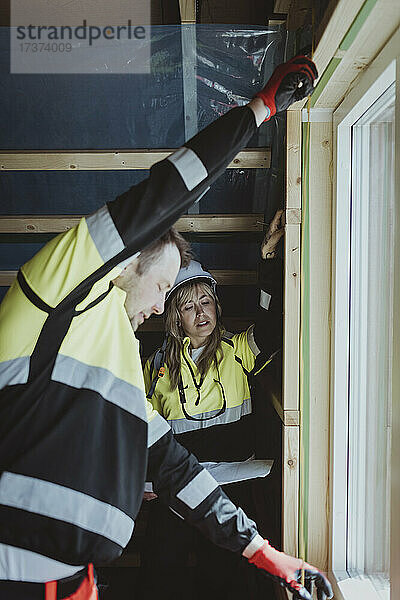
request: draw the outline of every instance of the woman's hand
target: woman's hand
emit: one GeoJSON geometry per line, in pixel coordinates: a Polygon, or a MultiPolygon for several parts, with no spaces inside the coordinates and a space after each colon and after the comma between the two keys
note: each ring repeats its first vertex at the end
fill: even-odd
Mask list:
{"type": "Polygon", "coordinates": [[[273,219],[270,224],[263,241],[261,245],[261,255],[263,259],[274,258],[275,254],[276,247],[284,232],[285,219],[284,210],[280,209],[281,210],[277,210],[273,219]]]}

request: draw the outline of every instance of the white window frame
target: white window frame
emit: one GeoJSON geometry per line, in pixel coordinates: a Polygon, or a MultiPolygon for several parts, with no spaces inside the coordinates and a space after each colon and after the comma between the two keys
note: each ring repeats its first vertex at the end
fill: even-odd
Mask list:
{"type": "MultiPolygon", "coordinates": [[[[347,486],[348,392],[348,364],[349,336],[343,336],[343,331],[349,331],[350,218],[351,170],[351,146],[352,126],[396,79],[396,71],[400,73],[400,30],[397,30],[382,51],[361,76],[353,88],[333,114],[334,156],[335,173],[334,180],[333,231],[333,250],[334,262],[332,288],[333,292],[332,370],[331,435],[331,521],[330,574],[335,590],[335,597],[344,600],[377,600],[378,596],[371,583],[364,579],[350,578],[346,570],[347,486]]],[[[399,83],[397,74],[396,109],[396,121],[399,115],[399,83]]],[[[396,138],[396,152],[400,141],[396,138]]],[[[399,306],[400,299],[395,297],[395,301],[399,306]]]]}

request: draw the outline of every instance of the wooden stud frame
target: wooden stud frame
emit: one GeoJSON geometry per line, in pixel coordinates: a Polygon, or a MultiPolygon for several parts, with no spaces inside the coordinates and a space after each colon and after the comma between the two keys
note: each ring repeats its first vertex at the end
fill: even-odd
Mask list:
{"type": "MultiPolygon", "coordinates": [[[[176,222],[175,227],[182,233],[250,232],[263,232],[263,226],[264,214],[216,214],[184,215],[176,222]]],[[[0,234],[10,233],[14,234],[19,233],[57,233],[65,231],[78,224],[83,215],[5,215],[0,217],[0,234]]]]}
{"type": "Polygon", "coordinates": [[[300,238],[301,216],[301,111],[288,111],[287,118],[286,188],[286,216],[285,239],[285,255],[284,332],[283,359],[283,410],[299,410],[299,380],[298,376],[299,354],[300,308],[300,238]]]}
{"type": "Polygon", "coordinates": [[[298,552],[298,509],[299,487],[299,446],[300,442],[299,411],[299,349],[300,327],[300,238],[301,214],[301,111],[288,111],[287,116],[286,186],[286,203],[284,295],[284,333],[283,356],[283,395],[281,407],[275,400],[274,405],[283,422],[282,439],[282,541],[283,551],[296,556],[298,552]]]}
{"type": "Polygon", "coordinates": [[[192,24],[196,23],[196,0],[179,0],[180,11],[181,17],[181,24],[192,24]]]}
{"type": "Polygon", "coordinates": [[[298,532],[299,510],[299,461],[300,427],[297,425],[283,425],[282,432],[282,467],[283,471],[282,476],[282,544],[284,552],[294,556],[298,556],[298,532]]]}
{"type": "Polygon", "coordinates": [[[308,439],[304,440],[309,445],[308,474],[303,478],[302,485],[307,487],[308,504],[307,509],[307,529],[308,533],[307,560],[325,572],[328,568],[329,494],[329,418],[330,396],[330,361],[331,269],[332,256],[331,251],[332,226],[331,222],[332,202],[332,110],[317,111],[318,122],[313,121],[313,108],[309,114],[303,109],[303,116],[306,120],[310,115],[309,154],[310,169],[309,178],[308,208],[309,214],[309,280],[308,301],[309,345],[308,354],[302,358],[301,376],[308,372],[309,389],[308,396],[304,401],[309,403],[308,419],[308,439]]]}
{"type": "MultiPolygon", "coordinates": [[[[173,153],[175,149],[165,149],[163,150],[133,150],[125,151],[121,150],[115,151],[104,150],[92,151],[80,151],[76,150],[66,151],[14,151],[0,152],[0,171],[49,170],[64,170],[68,171],[85,170],[134,170],[150,169],[153,164],[166,158],[173,153]]],[[[269,168],[271,160],[271,148],[256,148],[241,151],[226,168],[233,169],[248,169],[269,168]]]]}

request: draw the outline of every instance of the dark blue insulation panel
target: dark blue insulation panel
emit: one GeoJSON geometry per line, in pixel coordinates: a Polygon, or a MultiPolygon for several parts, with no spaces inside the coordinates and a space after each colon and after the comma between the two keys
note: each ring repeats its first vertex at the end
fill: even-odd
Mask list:
{"type": "Polygon", "coordinates": [[[119,170],[121,171],[24,171],[0,173],[0,214],[89,214],[102,206],[106,201],[111,200],[132,186],[146,178],[148,174],[147,170],[129,171],[119,170]]]}
{"type": "MultiPolygon", "coordinates": [[[[0,214],[88,214],[101,207],[105,202],[110,200],[147,177],[149,171],[141,170],[118,171],[18,171],[0,173],[0,214]]],[[[265,203],[267,172],[253,169],[229,169],[216,181],[200,202],[200,213],[240,213],[263,212],[265,203]],[[256,176],[261,183],[261,194],[255,196],[254,191],[256,176]]]]}

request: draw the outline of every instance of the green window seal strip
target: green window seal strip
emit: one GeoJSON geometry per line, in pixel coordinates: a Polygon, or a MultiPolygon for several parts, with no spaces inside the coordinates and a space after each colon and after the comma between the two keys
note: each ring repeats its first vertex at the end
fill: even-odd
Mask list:
{"type": "Polygon", "coordinates": [[[303,226],[302,231],[302,264],[301,268],[302,276],[301,319],[301,372],[302,376],[300,398],[301,425],[300,430],[300,473],[299,508],[299,554],[303,559],[307,560],[308,532],[309,490],[309,442],[310,438],[309,419],[310,373],[309,353],[310,349],[310,272],[309,233],[309,161],[310,123],[304,123],[302,130],[302,180],[303,184],[302,197],[303,226]]]}
{"type": "Polygon", "coordinates": [[[378,0],[366,0],[353,21],[349,29],[342,40],[339,46],[339,50],[348,50],[356,38],[358,34],[371,12],[378,0]]]}
{"type": "Polygon", "coordinates": [[[313,107],[333,74],[336,69],[340,63],[342,59],[333,57],[335,58],[332,58],[319,81],[311,97],[310,102],[310,107],[313,107]]]}

